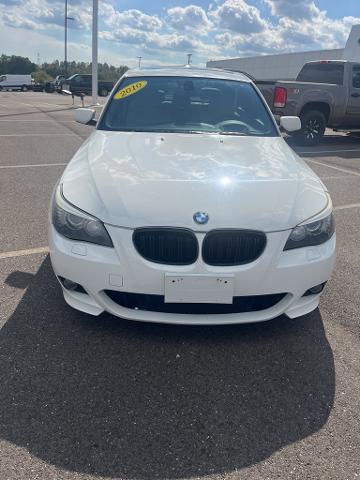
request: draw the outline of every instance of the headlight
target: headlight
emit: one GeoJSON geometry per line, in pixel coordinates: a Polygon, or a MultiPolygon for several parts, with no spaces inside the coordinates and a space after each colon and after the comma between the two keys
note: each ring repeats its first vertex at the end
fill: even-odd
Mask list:
{"type": "Polygon", "coordinates": [[[320,220],[303,225],[298,226],[293,229],[285,245],[284,250],[288,250],[303,247],[320,245],[330,239],[334,233],[335,229],[335,225],[333,215],[331,214],[320,220]]]}
{"type": "Polygon", "coordinates": [[[80,210],[77,209],[67,202],[62,195],[60,186],[57,187],[52,206],[52,222],[57,232],[67,238],[74,240],[86,242],[109,247],[113,247],[112,241],[105,227],[102,222],[80,210]]]}

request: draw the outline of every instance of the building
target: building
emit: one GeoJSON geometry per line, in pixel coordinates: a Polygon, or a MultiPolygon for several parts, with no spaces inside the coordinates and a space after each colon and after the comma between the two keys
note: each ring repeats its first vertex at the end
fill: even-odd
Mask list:
{"type": "Polygon", "coordinates": [[[229,70],[246,72],[251,75],[257,80],[294,80],[302,67],[307,61],[324,60],[347,60],[360,62],[360,25],[354,25],[351,30],[350,34],[346,43],[345,48],[341,49],[324,50],[290,53],[258,56],[209,61],[207,63],[207,67],[223,68],[229,70]]]}

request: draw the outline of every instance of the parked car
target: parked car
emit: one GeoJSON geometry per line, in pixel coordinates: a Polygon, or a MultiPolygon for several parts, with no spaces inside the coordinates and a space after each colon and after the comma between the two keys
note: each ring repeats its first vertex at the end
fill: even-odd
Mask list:
{"type": "Polygon", "coordinates": [[[54,90],[60,93],[61,93],[62,87],[62,85],[66,79],[67,78],[63,75],[57,75],[53,81],[54,85],[54,90]]]}
{"type": "Polygon", "coordinates": [[[41,92],[45,91],[45,84],[42,82],[35,82],[31,85],[30,89],[33,91],[37,92],[41,92]]]}
{"type": "MultiPolygon", "coordinates": [[[[243,75],[218,70],[185,68],[129,71],[121,78],[104,108],[94,131],[69,163],[56,188],[51,204],[49,223],[49,241],[51,261],[67,302],[76,309],[95,315],[107,311],[119,317],[144,321],[190,324],[218,324],[264,321],[285,313],[290,319],[306,314],[318,306],[320,294],[332,271],[335,255],[335,238],[331,199],[323,183],[286,143],[265,101],[251,80],[243,75]]],[[[95,123],[95,110],[82,108],[74,112],[79,123],[95,123]]],[[[288,132],[301,128],[298,117],[282,117],[279,122],[288,132]]]]}
{"type": "MultiPolygon", "coordinates": [[[[62,89],[70,92],[75,95],[79,95],[82,93],[86,95],[92,95],[92,75],[86,74],[75,74],[64,81],[62,85],[62,89]]],[[[98,96],[106,97],[112,89],[114,85],[113,82],[108,81],[104,81],[98,80],[98,96]]]]}
{"type": "Polygon", "coordinates": [[[65,76],[63,75],[57,75],[54,79],[48,82],[46,82],[44,88],[47,93],[51,93],[55,92],[62,93],[62,84],[65,79],[65,76]]]}
{"type": "Polygon", "coordinates": [[[51,82],[46,82],[44,87],[45,91],[45,92],[50,93],[56,92],[55,91],[55,86],[54,81],[49,81],[51,82]]]}
{"type": "Polygon", "coordinates": [[[33,81],[31,75],[15,75],[11,74],[11,75],[5,74],[7,75],[0,75],[0,90],[17,90],[26,91],[32,88],[33,81]]]}
{"type": "Polygon", "coordinates": [[[258,86],[269,104],[274,114],[279,116],[290,115],[300,116],[302,129],[294,134],[299,143],[306,145],[314,145],[320,141],[327,127],[339,131],[345,131],[360,130],[360,63],[337,60],[329,61],[315,61],[306,63],[300,72],[295,81],[258,82],[258,86]]]}

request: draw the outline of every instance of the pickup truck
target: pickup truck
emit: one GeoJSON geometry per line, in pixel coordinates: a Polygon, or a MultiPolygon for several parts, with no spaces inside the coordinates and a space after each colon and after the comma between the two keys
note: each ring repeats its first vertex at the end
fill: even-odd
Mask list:
{"type": "MultiPolygon", "coordinates": [[[[75,74],[63,81],[62,86],[62,90],[69,91],[74,95],[81,95],[79,94],[92,95],[92,75],[88,74],[75,74]]],[[[106,97],[112,89],[114,84],[110,81],[104,81],[98,80],[98,95],[101,96],[106,97]]]]}
{"type": "Polygon", "coordinates": [[[277,117],[290,115],[299,116],[302,124],[301,130],[293,134],[296,141],[303,145],[313,145],[320,142],[326,128],[330,128],[336,131],[351,131],[360,130],[360,63],[337,60],[322,60],[305,63],[295,81],[257,82],[257,86],[263,94],[273,113],[277,117]]]}

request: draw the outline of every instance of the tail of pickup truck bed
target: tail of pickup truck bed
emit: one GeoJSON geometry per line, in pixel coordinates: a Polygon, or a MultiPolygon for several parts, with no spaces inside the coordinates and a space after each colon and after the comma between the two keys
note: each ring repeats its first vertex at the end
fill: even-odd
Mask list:
{"type": "Polygon", "coordinates": [[[274,91],[276,83],[276,81],[267,81],[255,80],[255,82],[254,82],[260,90],[270,108],[272,109],[274,97],[274,91]]]}
{"type": "Polygon", "coordinates": [[[304,145],[313,145],[320,142],[326,127],[345,130],[360,129],[360,99],[356,100],[360,95],[360,64],[346,61],[325,61],[309,62],[304,65],[295,81],[285,81],[269,82],[259,81],[255,82],[265,98],[275,116],[295,115],[300,117],[302,124],[302,129],[292,135],[298,142],[304,145]]]}

